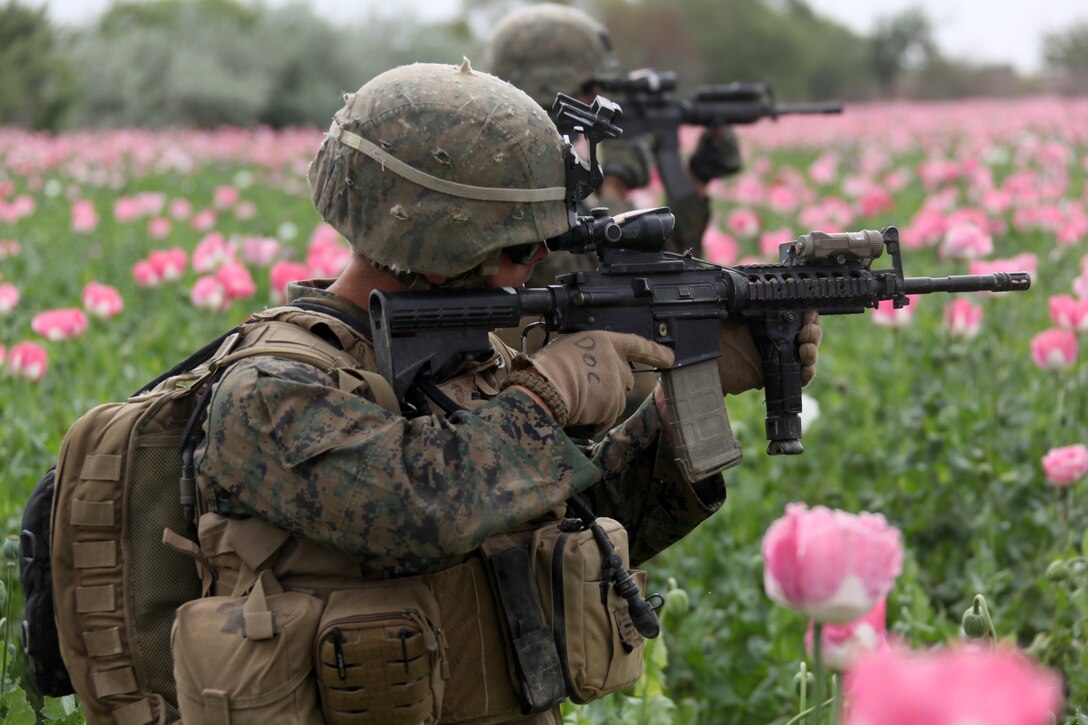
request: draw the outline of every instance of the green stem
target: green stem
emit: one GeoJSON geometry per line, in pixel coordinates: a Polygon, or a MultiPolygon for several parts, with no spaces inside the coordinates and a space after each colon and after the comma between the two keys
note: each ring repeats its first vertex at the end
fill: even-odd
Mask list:
{"type": "Polygon", "coordinates": [[[808,688],[807,675],[807,665],[803,660],[800,664],[800,695],[799,712],[804,713],[807,708],[807,692],[808,688]]]}
{"type": "Polygon", "coordinates": [[[822,658],[822,636],[823,624],[817,621],[814,623],[813,642],[813,652],[815,680],[814,693],[815,704],[813,721],[814,725],[822,725],[823,687],[824,672],[822,658]]]}
{"type": "Polygon", "coordinates": [[[8,561],[5,564],[5,582],[7,598],[5,604],[5,615],[3,625],[3,632],[0,636],[3,645],[2,666],[0,666],[0,693],[4,692],[7,674],[8,662],[8,651],[11,615],[11,604],[13,597],[13,593],[11,576],[14,566],[12,562],[8,561]]]}
{"type": "Polygon", "coordinates": [[[834,686],[832,716],[834,725],[839,725],[842,721],[842,717],[844,698],[844,689],[845,677],[841,674],[837,674],[833,676],[834,686]]]}

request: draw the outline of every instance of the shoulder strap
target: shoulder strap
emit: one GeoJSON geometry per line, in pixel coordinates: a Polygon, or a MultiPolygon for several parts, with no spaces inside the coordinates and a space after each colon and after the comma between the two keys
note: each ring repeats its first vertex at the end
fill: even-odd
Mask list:
{"type": "Polygon", "coordinates": [[[292,323],[273,320],[263,320],[244,325],[242,337],[229,353],[209,363],[209,372],[214,373],[243,358],[261,355],[281,357],[313,365],[325,370],[337,370],[337,385],[346,392],[355,392],[365,385],[376,403],[390,411],[399,414],[400,408],[391,385],[378,373],[359,369],[357,360],[310,332],[292,323]]]}

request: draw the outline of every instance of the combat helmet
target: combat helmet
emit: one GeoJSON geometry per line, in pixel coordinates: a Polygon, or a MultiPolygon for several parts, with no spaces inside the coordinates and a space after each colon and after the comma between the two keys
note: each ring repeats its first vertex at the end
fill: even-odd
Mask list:
{"type": "Polygon", "coordinates": [[[460,66],[421,63],[399,67],[376,76],[356,92],[344,95],[345,105],[335,114],[329,133],[307,171],[314,205],[322,218],[346,237],[353,249],[379,267],[415,286],[424,286],[422,274],[454,278],[454,285],[475,286],[496,270],[500,249],[542,241],[570,228],[565,192],[565,143],[547,113],[521,90],[493,76],[472,70],[467,60],[460,66]]]}
{"type": "Polygon", "coordinates": [[[568,6],[546,3],[530,6],[510,14],[498,23],[491,37],[487,62],[489,71],[521,88],[545,108],[551,108],[557,91],[577,97],[594,77],[611,76],[617,74],[618,62],[613,54],[605,27],[583,11],[568,6]]]}

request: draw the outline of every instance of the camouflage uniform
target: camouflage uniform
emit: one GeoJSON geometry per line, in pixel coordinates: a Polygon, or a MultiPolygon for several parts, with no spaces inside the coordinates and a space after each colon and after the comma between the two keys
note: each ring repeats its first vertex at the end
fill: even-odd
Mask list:
{"type": "MultiPolygon", "coordinates": [[[[448,416],[430,415],[408,420],[362,398],[341,392],[330,374],[304,363],[274,358],[254,358],[235,364],[215,387],[205,428],[207,434],[197,453],[199,487],[211,510],[230,517],[257,517],[291,533],[357,558],[367,568],[396,576],[436,570],[477,548],[484,538],[548,514],[574,493],[583,492],[596,514],[618,519],[630,532],[632,563],[643,562],[682,537],[721,506],[726,492],[720,474],[692,485],[672,466],[674,457],[652,400],[590,449],[581,448],[563,433],[549,413],[523,393],[512,390],[496,393],[503,374],[495,357],[484,370],[473,371],[477,384],[465,386],[463,376],[445,390],[472,410],[448,416]]],[[[353,319],[359,329],[367,330],[366,312],[310,282],[291,286],[289,300],[319,303],[353,319]]],[[[331,325],[335,341],[358,360],[361,369],[376,370],[373,348],[365,337],[331,325]]]]}
{"type": "MultiPolygon", "coordinates": [[[[487,537],[558,516],[568,498],[581,492],[597,515],[618,519],[628,530],[632,563],[646,560],[680,538],[720,507],[726,495],[720,474],[695,483],[684,479],[652,398],[596,445],[582,446],[566,435],[550,411],[518,385],[504,390],[510,355],[495,339],[496,354],[467,368],[440,373],[439,387],[466,410],[406,418],[342,385],[345,379],[378,372],[367,312],[353,304],[374,289],[374,278],[351,266],[339,280],[347,296],[333,294],[318,282],[291,285],[288,306],[256,315],[302,326],[353,357],[356,367],[331,371],[285,357],[252,357],[234,363],[212,387],[202,442],[196,452],[197,480],[211,519],[241,525],[265,522],[293,537],[289,547],[316,550],[307,560],[348,559],[352,577],[376,579],[434,573],[436,579],[478,563],[475,553],[487,537]]],[[[357,254],[351,265],[368,264],[403,285],[425,289],[441,276],[445,286],[480,287],[500,270],[504,248],[534,243],[569,229],[566,182],[567,164],[562,140],[544,111],[514,86],[472,71],[467,62],[458,67],[418,64],[388,71],[347,97],[309,171],[313,203],[324,219],[346,236],[357,254]]],[[[514,710],[484,706],[487,723],[522,721],[514,710]]],[[[452,722],[473,721],[480,710],[467,708],[447,718],[452,722]]],[[[532,718],[531,723],[560,722],[557,707],[532,718]]],[[[494,609],[485,592],[473,607],[494,609]]],[[[511,687],[503,657],[500,679],[511,687]]]]}

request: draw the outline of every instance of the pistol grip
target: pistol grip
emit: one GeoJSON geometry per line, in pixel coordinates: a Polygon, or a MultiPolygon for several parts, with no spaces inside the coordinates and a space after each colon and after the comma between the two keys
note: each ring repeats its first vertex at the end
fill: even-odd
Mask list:
{"type": "Polygon", "coordinates": [[[737,464],[741,458],[741,450],[734,438],[726,411],[716,360],[712,359],[682,367],[663,371],[662,380],[671,436],[678,462],[688,481],[694,482],[737,464]]]}

